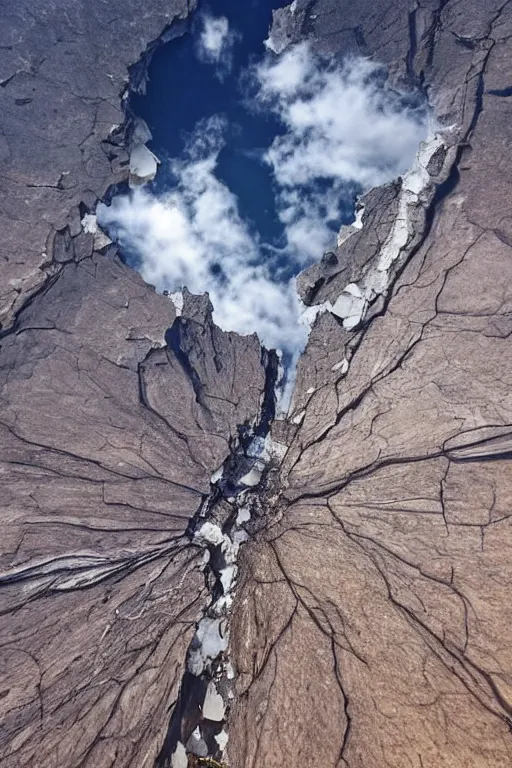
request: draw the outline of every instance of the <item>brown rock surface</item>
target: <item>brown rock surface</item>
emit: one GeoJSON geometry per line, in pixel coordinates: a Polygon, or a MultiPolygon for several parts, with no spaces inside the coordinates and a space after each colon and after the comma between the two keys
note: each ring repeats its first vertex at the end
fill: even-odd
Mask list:
{"type": "MultiPolygon", "coordinates": [[[[329,311],[319,317],[301,361],[289,424],[275,424],[275,436],[290,435],[290,447],[279,471],[271,474],[259,500],[267,516],[256,521],[262,530],[243,550],[242,575],[231,628],[231,655],[239,676],[230,720],[229,757],[234,768],[282,768],[307,764],[353,768],[504,768],[512,764],[512,672],[509,593],[512,576],[510,531],[512,418],[510,353],[512,272],[509,161],[512,6],[505,2],[298,0],[296,16],[278,22],[292,40],[307,36],[323,51],[374,53],[399,79],[423,86],[453,145],[412,213],[410,238],[390,274],[390,289],[373,300],[356,329],[346,329],[329,311]]],[[[272,360],[262,353],[256,337],[240,338],[214,328],[207,299],[186,295],[182,317],[118,259],[114,248],[94,251],[93,235],[81,232],[80,218],[113,181],[127,178],[125,144],[134,125],[109,133],[124,118],[119,99],[129,66],[174,18],[184,19],[195,3],[71,2],[65,6],[42,2],[3,5],[0,51],[2,251],[0,367],[0,464],[3,543],[0,558],[0,765],[45,768],[166,766],[177,737],[186,742],[199,718],[195,698],[187,711],[183,668],[195,625],[212,599],[211,573],[202,574],[203,552],[191,533],[212,492],[211,474],[230,456],[225,495],[232,492],[251,462],[234,451],[240,424],[271,419],[272,360]]],[[[361,280],[378,257],[396,216],[399,184],[371,192],[365,200],[364,227],[300,280],[309,302],[334,301],[348,282],[361,280]]],[[[223,523],[233,510],[223,500],[213,518],[223,523]]],[[[144,76],[144,62],[132,70],[133,86],[144,76]]]]}
{"type": "MultiPolygon", "coordinates": [[[[352,332],[327,313],[319,318],[300,366],[293,413],[303,410],[277,482],[279,492],[269,511],[273,523],[244,554],[244,574],[234,614],[232,645],[239,676],[237,704],[230,723],[230,759],[236,767],[267,768],[303,765],[389,768],[503,768],[512,764],[512,679],[510,586],[512,581],[511,474],[512,368],[510,350],[512,295],[512,240],[508,151],[512,141],[510,111],[512,5],[488,2],[396,3],[349,3],[321,0],[310,4],[297,34],[316,34],[318,46],[338,51],[354,46],[354,28],[365,46],[401,74],[409,68],[424,85],[441,121],[455,125],[452,142],[461,142],[451,175],[428,205],[424,226],[414,229],[418,240],[396,273],[385,301],[352,332]],[[349,367],[334,367],[346,357],[349,367]]],[[[338,266],[313,267],[309,286],[323,277],[319,291],[336,293],[336,272],[354,271],[354,262],[343,262],[348,245],[361,264],[374,257],[377,232],[364,229],[338,249],[338,266]]],[[[355,277],[341,274],[338,290],[355,277]]]]}
{"type": "Polygon", "coordinates": [[[199,566],[203,554],[184,533],[210,491],[210,475],[227,457],[238,424],[257,415],[265,376],[257,337],[241,338],[214,328],[209,310],[185,303],[184,314],[171,328],[181,336],[163,348],[162,330],[171,325],[174,314],[170,301],[151,292],[141,279],[112,256],[96,254],[80,263],[67,264],[56,279],[17,318],[15,330],[3,340],[0,361],[2,455],[1,459],[3,543],[0,580],[2,607],[0,630],[2,649],[2,766],[140,765],[153,763],[165,732],[169,704],[176,698],[188,644],[208,596],[199,566]],[[199,362],[186,347],[200,351],[199,362]]]}
{"type": "MultiPolygon", "coordinates": [[[[2,176],[1,314],[7,321],[0,335],[0,462],[2,534],[0,561],[0,764],[5,767],[152,766],[162,745],[182,679],[188,645],[210,596],[204,575],[202,548],[192,541],[192,523],[211,491],[210,477],[230,454],[241,424],[258,419],[268,363],[255,336],[242,338],[214,327],[209,300],[185,293],[182,317],[176,318],[173,304],[121,263],[113,247],[94,252],[95,236],[81,230],[80,219],[109,184],[127,177],[124,143],[132,124],[107,139],[112,124],[125,121],[119,97],[127,82],[127,69],[173,19],[184,19],[195,3],[154,1],[143,7],[133,2],[95,3],[24,3],[2,8],[1,82],[2,176]]],[[[144,77],[145,61],[132,70],[132,87],[144,77]]]]}

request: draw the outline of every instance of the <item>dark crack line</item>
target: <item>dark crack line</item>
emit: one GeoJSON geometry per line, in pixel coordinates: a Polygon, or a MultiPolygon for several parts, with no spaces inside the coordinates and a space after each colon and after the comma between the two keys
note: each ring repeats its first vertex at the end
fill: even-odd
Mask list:
{"type": "MultiPolygon", "coordinates": [[[[420,635],[425,643],[450,673],[454,674],[471,696],[489,713],[510,725],[512,724],[512,708],[502,696],[491,676],[472,661],[459,649],[454,646],[452,650],[447,644],[446,638],[441,638],[407,606],[395,597],[390,583],[385,572],[377,560],[357,539],[366,537],[348,531],[343,522],[329,506],[344,535],[355,544],[360,547],[373,564],[383,581],[390,601],[404,616],[413,629],[420,635]],[[479,688],[484,680],[495,699],[506,714],[497,711],[489,704],[479,696],[464,677],[459,667],[464,671],[475,686],[479,688]],[[455,664],[451,666],[439,650],[441,647],[455,664]],[[470,667],[471,671],[466,668],[466,664],[470,667]]],[[[377,542],[370,540],[379,547],[384,547],[377,542]]],[[[399,559],[396,553],[390,553],[399,559]]],[[[449,585],[453,590],[453,584],[449,585]]],[[[412,566],[418,570],[417,566],[412,566]]]]}

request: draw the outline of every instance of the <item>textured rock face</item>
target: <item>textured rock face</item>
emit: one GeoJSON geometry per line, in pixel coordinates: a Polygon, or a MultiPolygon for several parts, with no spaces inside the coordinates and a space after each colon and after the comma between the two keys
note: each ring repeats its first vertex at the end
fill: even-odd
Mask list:
{"type": "Polygon", "coordinates": [[[226,459],[238,425],[257,416],[265,377],[257,337],[242,338],[219,331],[212,324],[209,309],[186,300],[182,315],[172,326],[175,338],[169,348],[163,348],[162,330],[171,325],[175,314],[168,299],[151,293],[141,279],[109,255],[97,254],[77,264],[67,264],[54,282],[18,315],[14,332],[4,339],[0,359],[3,547],[0,567],[3,713],[2,765],[152,765],[166,728],[168,706],[177,697],[187,646],[208,594],[200,567],[203,552],[184,534],[210,491],[210,475],[226,459]]]}
{"type": "MultiPolygon", "coordinates": [[[[273,506],[274,523],[245,554],[245,574],[235,614],[233,648],[239,673],[237,706],[231,721],[230,755],[233,765],[271,768],[307,764],[348,767],[509,766],[512,760],[512,698],[508,592],[512,570],[510,444],[511,397],[510,326],[512,267],[511,190],[502,149],[511,142],[510,99],[501,97],[511,80],[512,7],[507,3],[444,2],[440,4],[319,2],[309,4],[305,15],[290,17],[289,37],[312,33],[321,49],[373,51],[399,74],[408,72],[425,87],[441,121],[454,125],[450,141],[459,144],[451,173],[416,221],[406,260],[398,264],[386,297],[377,301],[360,326],[348,331],[329,313],[320,316],[300,365],[294,401],[295,433],[280,472],[280,498],[273,506]]],[[[300,280],[310,302],[332,300],[380,254],[396,208],[392,187],[370,195],[361,230],[300,280]]]]}
{"type": "MultiPolygon", "coordinates": [[[[509,159],[512,5],[475,1],[413,2],[297,1],[292,12],[280,11],[274,47],[308,36],[322,51],[374,53],[396,76],[423,86],[442,124],[454,126],[425,164],[429,181],[412,200],[407,178],[365,196],[361,228],[298,280],[306,302],[339,307],[319,315],[299,367],[289,420],[272,425],[275,439],[289,443],[283,462],[254,496],[260,508],[259,534],[242,549],[241,577],[231,625],[231,656],[237,675],[229,723],[228,757],[235,768],[283,768],[307,764],[348,768],[507,767],[512,763],[512,708],[509,591],[512,555],[510,530],[512,423],[510,343],[512,274],[509,159]],[[384,252],[389,254],[405,209],[408,228],[378,290],[374,278],[384,252]],[[359,297],[367,288],[359,322],[351,323],[359,297]]],[[[239,425],[270,421],[275,360],[262,353],[257,338],[224,333],[213,326],[208,299],[184,293],[182,314],[122,264],[88,219],[84,232],[79,222],[110,183],[127,178],[129,131],[110,132],[123,118],[119,100],[128,67],[172,19],[184,20],[194,3],[152,1],[141,7],[132,3],[21,4],[3,8],[0,51],[2,240],[0,395],[2,545],[0,559],[0,762],[7,767],[113,766],[187,765],[184,744],[206,750],[205,735],[225,745],[219,689],[197,676],[205,703],[180,685],[196,623],[212,600],[211,574],[203,574],[204,552],[193,533],[212,497],[212,475],[230,456],[220,488],[226,498],[251,471],[250,457],[236,458],[239,425]],[[211,732],[194,735],[201,718],[210,720],[211,732]]],[[[233,515],[228,498],[214,511],[220,527],[233,515]]],[[[143,64],[132,71],[135,86],[144,75],[143,64]]]]}
{"type": "MultiPolygon", "coordinates": [[[[165,738],[171,704],[177,698],[189,642],[209,596],[203,575],[203,549],[192,542],[188,529],[210,492],[210,476],[229,455],[240,425],[258,418],[267,365],[257,338],[224,333],[212,324],[209,300],[185,294],[179,319],[169,298],[158,295],[119,260],[86,211],[109,184],[128,178],[128,155],[120,144],[124,132],[110,129],[124,120],[119,96],[127,81],[127,69],[172,20],[184,18],[194,3],[148,4],[83,3],[22,5],[2,10],[1,148],[3,153],[2,196],[2,311],[5,321],[0,350],[0,395],[2,543],[0,561],[0,695],[2,706],[0,761],[3,766],[153,766],[165,738]]],[[[141,65],[132,73],[134,85],[144,77],[141,65]]]]}

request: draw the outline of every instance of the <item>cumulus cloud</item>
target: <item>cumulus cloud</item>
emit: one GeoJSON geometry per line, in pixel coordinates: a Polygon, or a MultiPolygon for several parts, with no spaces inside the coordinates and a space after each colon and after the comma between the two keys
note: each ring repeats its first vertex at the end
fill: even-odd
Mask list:
{"type": "Polygon", "coordinates": [[[290,248],[302,247],[304,233],[310,231],[321,248],[327,244],[332,230],[326,224],[340,219],[340,203],[346,196],[347,182],[355,188],[366,189],[384,183],[406,171],[410,166],[420,142],[426,135],[425,112],[408,104],[405,96],[387,85],[383,69],[368,59],[358,58],[339,63],[316,56],[306,42],[290,48],[280,57],[269,56],[255,69],[260,107],[274,112],[287,130],[275,138],[265,155],[265,160],[271,167],[280,192],[278,197],[281,221],[286,225],[290,248]],[[320,181],[324,184],[320,192],[312,193],[311,188],[320,181]]]}
{"type": "MultiPolygon", "coordinates": [[[[264,344],[295,356],[307,339],[307,330],[300,322],[302,308],[292,281],[281,279],[283,259],[297,272],[305,265],[319,259],[325,249],[333,245],[342,213],[356,192],[393,179],[411,165],[419,143],[426,133],[425,115],[407,104],[407,98],[388,86],[381,70],[371,60],[355,59],[341,64],[315,56],[307,45],[301,43],[278,57],[269,55],[252,73],[257,108],[272,111],[281,121],[282,131],[262,153],[273,174],[278,214],[284,230],[287,246],[273,259],[276,250],[260,240],[240,215],[235,194],[216,177],[216,166],[226,133],[226,121],[214,115],[201,122],[182,156],[170,162],[174,185],[166,194],[155,195],[142,189],[114,199],[111,206],[99,205],[98,222],[117,238],[145,279],[159,289],[174,292],[184,285],[193,293],[209,292],[214,308],[214,319],[222,328],[246,334],[256,331],[264,344]]],[[[230,34],[227,20],[204,17],[200,43],[201,53],[215,63],[221,60],[230,34]]]]}
{"type": "Polygon", "coordinates": [[[272,166],[278,182],[285,186],[305,185],[317,178],[352,181],[367,187],[381,184],[407,170],[425,133],[424,113],[406,105],[404,95],[387,86],[382,77],[383,69],[369,59],[359,58],[346,61],[342,67],[314,55],[306,42],[293,47],[278,58],[267,58],[257,69],[260,91],[260,100],[264,106],[276,111],[286,128],[286,133],[276,138],[267,153],[267,160],[272,166]]]}
{"type": "Polygon", "coordinates": [[[263,260],[259,244],[239,215],[236,198],[230,190],[214,176],[217,159],[223,144],[223,121],[215,116],[201,124],[191,140],[183,158],[172,161],[172,170],[176,183],[172,191],[157,197],[141,189],[115,198],[110,206],[98,205],[98,219],[133,257],[135,263],[144,279],[159,289],[173,292],[185,285],[193,293],[209,292],[214,308],[214,319],[223,328],[249,334],[257,331],[261,339],[268,347],[296,349],[305,341],[305,329],[297,322],[301,307],[292,281],[278,282],[272,276],[268,263],[263,260]]]}
{"type": "Polygon", "coordinates": [[[215,17],[205,12],[200,18],[199,22],[201,26],[200,32],[196,39],[196,53],[199,59],[205,63],[211,64],[217,66],[219,75],[223,77],[230,71],[232,64],[232,50],[236,37],[236,33],[230,29],[228,20],[225,16],[215,17]]]}

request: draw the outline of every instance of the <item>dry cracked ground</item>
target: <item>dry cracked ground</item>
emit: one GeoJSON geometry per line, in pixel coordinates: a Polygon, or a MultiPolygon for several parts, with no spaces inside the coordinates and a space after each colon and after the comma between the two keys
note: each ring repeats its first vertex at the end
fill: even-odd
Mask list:
{"type": "MultiPolygon", "coordinates": [[[[512,230],[511,199],[512,3],[492,0],[315,0],[299,3],[294,15],[283,13],[277,28],[290,42],[307,37],[322,51],[373,55],[389,67],[393,77],[425,90],[449,145],[429,161],[430,185],[408,211],[408,238],[390,271],[388,290],[373,300],[362,323],[349,331],[329,312],[320,315],[301,360],[289,420],[271,425],[273,437],[289,449],[257,494],[262,513],[258,532],[241,550],[239,583],[231,618],[230,653],[236,676],[227,725],[229,764],[235,768],[291,768],[298,765],[353,768],[503,768],[512,765],[512,541],[510,521],[512,498],[512,230]]],[[[191,538],[191,527],[211,497],[211,475],[236,448],[240,424],[267,420],[272,363],[254,337],[241,338],[214,328],[207,300],[188,296],[180,320],[166,297],[159,296],[119,260],[115,247],[102,247],[79,223],[109,186],[126,178],[129,135],[120,100],[132,62],[132,88],[142,82],[152,39],[182,31],[193,2],[128,1],[4,2],[0,8],[0,210],[1,222],[0,457],[2,536],[0,575],[0,764],[6,768],[136,768],[170,764],[172,750],[162,750],[179,694],[189,644],[213,590],[202,569],[204,552],[191,538]]],[[[362,228],[298,280],[301,293],[310,304],[337,298],[347,284],[365,281],[402,215],[400,182],[367,195],[362,228]]],[[[185,743],[201,718],[201,701],[192,699],[173,726],[185,743]]]]}

